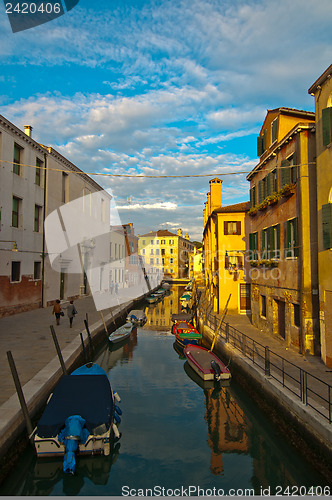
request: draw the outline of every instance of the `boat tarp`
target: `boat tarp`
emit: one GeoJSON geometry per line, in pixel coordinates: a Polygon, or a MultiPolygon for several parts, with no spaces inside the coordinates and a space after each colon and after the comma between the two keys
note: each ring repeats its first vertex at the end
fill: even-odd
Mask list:
{"type": "Polygon", "coordinates": [[[73,415],[80,415],[86,422],[86,427],[91,435],[93,430],[104,423],[109,427],[112,421],[113,413],[113,400],[111,387],[108,378],[103,375],[87,375],[71,376],[64,376],[56,387],[52,396],[37,426],[37,432],[38,436],[44,438],[57,436],[61,429],[65,424],[66,419],[73,415]]]}

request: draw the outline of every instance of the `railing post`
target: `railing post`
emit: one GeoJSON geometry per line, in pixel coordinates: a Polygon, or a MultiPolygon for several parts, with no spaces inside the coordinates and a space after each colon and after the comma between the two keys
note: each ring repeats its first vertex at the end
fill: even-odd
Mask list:
{"type": "Polygon", "coordinates": [[[266,376],[270,376],[270,354],[269,347],[267,346],[265,346],[265,374],[266,376]]]}
{"type": "Polygon", "coordinates": [[[226,323],[225,333],[226,339],[226,343],[229,343],[229,323],[226,323]]]}
{"type": "Polygon", "coordinates": [[[246,338],[245,334],[242,334],[242,351],[245,356],[246,353],[246,338]]]}

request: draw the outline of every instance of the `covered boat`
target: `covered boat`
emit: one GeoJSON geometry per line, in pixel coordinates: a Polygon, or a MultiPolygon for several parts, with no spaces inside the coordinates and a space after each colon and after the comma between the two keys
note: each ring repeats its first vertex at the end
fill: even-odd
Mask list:
{"type": "Polygon", "coordinates": [[[144,326],[147,320],[147,317],[144,311],[145,310],[131,310],[128,315],[126,320],[127,322],[131,322],[134,326],[144,326]]]}
{"type": "Polygon", "coordinates": [[[55,456],[64,456],[63,465],[64,472],[74,474],[76,463],[75,457],[76,453],[80,455],[101,453],[106,455],[110,454],[110,441],[114,435],[118,439],[120,435],[114,419],[119,423],[121,411],[115,404],[114,397],[109,379],[105,371],[97,364],[89,363],[74,371],[70,376],[63,376],[50,398],[42,416],[38,423],[34,440],[37,455],[46,457],[55,456]]]}
{"type": "Polygon", "coordinates": [[[189,364],[196,373],[205,381],[209,380],[213,380],[217,381],[231,378],[231,374],[229,370],[219,358],[212,352],[201,346],[195,345],[187,345],[184,349],[184,354],[187,359],[189,364]]]}

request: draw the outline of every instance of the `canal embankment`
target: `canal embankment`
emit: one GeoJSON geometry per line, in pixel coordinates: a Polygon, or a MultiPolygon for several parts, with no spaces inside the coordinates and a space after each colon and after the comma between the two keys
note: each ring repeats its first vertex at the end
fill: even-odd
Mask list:
{"type": "Polygon", "coordinates": [[[218,331],[221,317],[212,311],[212,307],[203,304],[199,309],[199,328],[203,335],[203,343],[210,347],[218,329],[214,350],[229,367],[233,376],[266,414],[276,426],[309,461],[314,464],[332,484],[332,443],[331,398],[332,373],[316,356],[303,356],[294,349],[288,348],[280,338],[271,338],[252,325],[249,317],[240,315],[227,315],[218,331]]]}
{"type": "Polygon", "coordinates": [[[107,310],[102,314],[96,311],[92,297],[88,297],[77,300],[75,304],[79,313],[74,322],[74,328],[70,328],[67,316],[61,318],[60,325],[56,327],[54,317],[51,313],[52,308],[31,311],[0,319],[1,374],[0,381],[0,391],[2,402],[0,409],[0,450],[1,472],[0,482],[6,474],[7,466],[16,458],[12,458],[27,442],[26,422],[18,398],[6,354],[10,351],[14,360],[28,412],[33,425],[51,393],[63,374],[63,371],[50,330],[52,323],[66,370],[70,373],[75,367],[82,363],[92,350],[96,349],[107,338],[108,334],[104,329],[113,330],[121,324],[129,311],[138,307],[147,293],[137,298],[107,310]]]}

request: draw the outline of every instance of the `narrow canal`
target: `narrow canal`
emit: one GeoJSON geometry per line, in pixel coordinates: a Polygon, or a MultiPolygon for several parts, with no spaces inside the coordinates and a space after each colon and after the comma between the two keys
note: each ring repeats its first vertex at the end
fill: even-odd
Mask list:
{"type": "Polygon", "coordinates": [[[107,344],[95,359],[108,372],[113,388],[121,397],[122,421],[120,425],[121,438],[109,457],[99,456],[79,458],[75,476],[63,475],[61,461],[36,459],[32,449],[27,449],[17,466],[0,491],[0,495],[64,495],[115,496],[133,494],[149,496],[153,493],[161,495],[212,494],[215,487],[215,494],[234,492],[240,495],[251,489],[251,494],[259,495],[270,490],[271,495],[282,492],[288,487],[314,493],[313,487],[317,487],[317,494],[326,484],[325,480],[304,461],[275,429],[233,379],[228,387],[203,389],[174,348],[174,337],[170,332],[171,314],[178,311],[179,298],[183,291],[183,287],[174,287],[170,294],[160,302],[147,308],[148,323],[135,331],[128,343],[113,351],[107,344]]]}

